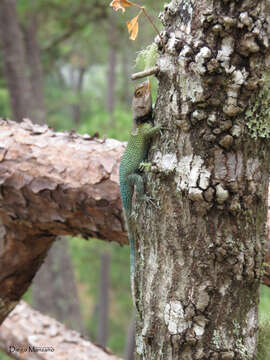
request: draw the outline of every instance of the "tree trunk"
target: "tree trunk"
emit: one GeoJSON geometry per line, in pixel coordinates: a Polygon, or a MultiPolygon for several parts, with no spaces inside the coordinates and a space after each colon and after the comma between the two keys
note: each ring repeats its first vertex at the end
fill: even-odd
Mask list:
{"type": "Polygon", "coordinates": [[[84,76],[86,71],[85,67],[79,67],[78,70],[78,78],[75,90],[77,94],[77,103],[73,105],[72,106],[73,116],[73,120],[76,127],[78,127],[81,121],[81,106],[82,96],[83,84],[84,76]]]}
{"type": "Polygon", "coordinates": [[[126,338],[125,356],[125,360],[134,360],[135,342],[135,311],[133,311],[129,326],[126,338]]]}
{"type": "Polygon", "coordinates": [[[108,83],[107,90],[107,98],[106,103],[107,111],[109,114],[109,124],[110,126],[114,126],[114,119],[115,97],[115,84],[116,78],[115,80],[116,66],[116,39],[117,41],[116,32],[116,28],[114,24],[112,19],[110,19],[108,34],[109,49],[108,62],[107,85],[108,83]]]}
{"type": "Polygon", "coordinates": [[[155,120],[169,129],[162,134],[159,145],[149,155],[155,165],[155,171],[147,175],[146,186],[148,194],[157,201],[158,206],[152,208],[148,203],[136,207],[137,224],[135,232],[138,246],[136,288],[138,315],[137,338],[137,352],[140,359],[182,359],[255,359],[258,318],[259,287],[262,274],[263,253],[262,248],[265,237],[266,205],[269,170],[269,99],[264,83],[260,80],[269,60],[269,7],[264,0],[228,1],[215,0],[185,1],[174,0],[166,5],[162,18],[165,29],[163,36],[167,48],[158,58],[160,87],[156,105],[155,120]]]}
{"type": "Polygon", "coordinates": [[[131,63],[132,59],[129,59],[129,44],[127,44],[127,41],[123,41],[123,47],[121,50],[121,66],[122,80],[121,99],[122,103],[126,106],[127,109],[129,109],[131,102],[132,98],[132,94],[130,90],[130,68],[129,64],[131,63]]]}
{"type": "Polygon", "coordinates": [[[28,63],[30,75],[31,86],[32,92],[32,96],[34,100],[34,105],[33,114],[31,114],[31,118],[35,123],[44,124],[46,121],[46,114],[44,101],[43,78],[43,73],[42,66],[40,49],[39,44],[37,39],[38,25],[38,20],[36,14],[29,14],[29,18],[26,26],[24,29],[24,34],[26,55],[26,59],[28,63]]]}
{"type": "Polygon", "coordinates": [[[39,311],[54,317],[57,320],[65,324],[70,328],[84,334],[84,330],[80,310],[80,305],[73,269],[68,249],[68,243],[66,237],[58,237],[58,239],[49,251],[44,263],[35,277],[32,289],[33,301],[33,307],[39,311]]]}
{"type": "Polygon", "coordinates": [[[101,256],[101,261],[100,284],[99,293],[98,322],[98,336],[97,340],[98,344],[104,347],[106,346],[108,335],[108,326],[109,304],[109,284],[110,262],[110,257],[109,253],[104,252],[101,256]]]}
{"type": "Polygon", "coordinates": [[[11,104],[15,120],[19,122],[24,118],[30,117],[33,115],[34,103],[32,97],[31,86],[30,81],[27,75],[28,73],[27,64],[25,59],[25,55],[23,39],[20,27],[19,26],[16,9],[16,0],[0,0],[0,37],[3,53],[5,75],[7,80],[10,96],[11,104]]]}

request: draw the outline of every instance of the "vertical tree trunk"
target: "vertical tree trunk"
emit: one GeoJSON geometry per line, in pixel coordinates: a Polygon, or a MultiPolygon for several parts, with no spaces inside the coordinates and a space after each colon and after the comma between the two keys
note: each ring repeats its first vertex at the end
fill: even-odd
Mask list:
{"type": "Polygon", "coordinates": [[[73,118],[74,124],[78,127],[79,123],[80,125],[81,117],[81,102],[82,98],[83,82],[86,69],[83,66],[78,69],[79,74],[76,86],[77,99],[77,103],[72,106],[73,114],[73,118]]]}
{"type": "Polygon", "coordinates": [[[108,325],[109,303],[109,283],[110,255],[106,252],[101,255],[101,267],[100,278],[99,301],[99,309],[98,313],[99,317],[98,326],[98,338],[97,340],[99,345],[106,347],[108,335],[108,325]]]}
{"type": "Polygon", "coordinates": [[[33,121],[40,124],[44,124],[46,121],[46,114],[44,100],[43,79],[43,75],[41,57],[40,49],[39,44],[37,37],[38,27],[38,20],[36,14],[29,14],[27,24],[24,30],[24,34],[26,54],[26,59],[28,63],[30,75],[31,86],[32,90],[32,94],[34,101],[34,112],[31,117],[33,121]]]}
{"type": "Polygon", "coordinates": [[[27,66],[25,56],[24,45],[21,30],[19,26],[16,9],[16,0],[0,0],[0,38],[3,52],[3,56],[5,68],[5,74],[7,81],[10,94],[10,97],[13,114],[16,121],[20,121],[24,118],[29,117],[33,114],[34,105],[33,103],[30,80],[29,81],[27,66]]]}
{"type": "Polygon", "coordinates": [[[134,360],[135,342],[135,311],[133,311],[128,330],[126,339],[125,356],[125,360],[134,360]]]}
{"type": "Polygon", "coordinates": [[[32,289],[33,297],[33,307],[43,313],[49,314],[72,329],[82,332],[84,331],[80,309],[80,304],[72,265],[68,249],[67,239],[64,237],[58,237],[58,241],[55,242],[49,252],[44,263],[35,277],[32,289]]]}
{"type": "Polygon", "coordinates": [[[263,256],[262,243],[265,238],[266,204],[269,172],[269,98],[262,79],[262,74],[269,59],[269,3],[263,0],[227,1],[215,0],[187,1],[173,0],[165,8],[162,18],[165,30],[166,51],[159,56],[159,92],[156,105],[155,120],[167,127],[150,157],[155,164],[155,171],[147,176],[146,189],[150,196],[156,199],[158,206],[154,207],[146,204],[136,206],[137,221],[136,234],[138,244],[136,290],[138,314],[137,339],[137,352],[140,359],[154,360],[187,359],[256,359],[256,335],[258,324],[258,305],[263,256]]]}
{"type": "Polygon", "coordinates": [[[107,111],[109,114],[109,124],[110,126],[114,126],[114,114],[115,100],[115,96],[116,64],[116,28],[114,23],[112,19],[110,19],[108,34],[109,49],[108,62],[107,85],[108,83],[107,90],[106,105],[107,111]]]}
{"type": "Polygon", "coordinates": [[[130,106],[132,95],[130,91],[130,70],[129,66],[130,62],[129,55],[129,46],[126,41],[125,41],[121,50],[121,60],[122,80],[122,81],[121,101],[127,108],[127,110],[130,106]]]}

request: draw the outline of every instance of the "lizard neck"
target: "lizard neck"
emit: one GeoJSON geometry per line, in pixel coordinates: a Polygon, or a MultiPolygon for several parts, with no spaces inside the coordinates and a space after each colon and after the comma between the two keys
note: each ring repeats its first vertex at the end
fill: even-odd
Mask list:
{"type": "Polygon", "coordinates": [[[134,122],[136,125],[137,126],[147,122],[151,122],[153,125],[153,114],[152,107],[149,112],[146,115],[138,117],[135,117],[134,122]]]}

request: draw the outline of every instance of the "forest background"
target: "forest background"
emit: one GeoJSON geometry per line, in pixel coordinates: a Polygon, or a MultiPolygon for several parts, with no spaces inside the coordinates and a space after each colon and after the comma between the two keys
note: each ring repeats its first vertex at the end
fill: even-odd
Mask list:
{"type": "MultiPolygon", "coordinates": [[[[16,4],[17,18],[26,59],[24,72],[31,81],[34,67],[39,67],[39,79],[32,79],[32,85],[37,84],[35,104],[39,106],[39,115],[32,121],[45,122],[56,131],[75,131],[82,134],[98,135],[123,141],[127,140],[131,122],[130,104],[135,83],[130,80],[131,73],[145,69],[145,60],[137,53],[152,43],[156,35],[150,23],[141,16],[139,35],[135,42],[129,40],[125,23],[138,13],[130,8],[125,14],[114,13],[106,0],[41,0],[37,1],[25,0],[14,1],[16,4]]],[[[109,347],[113,353],[128,358],[128,346],[131,342],[133,319],[129,280],[129,249],[114,243],[107,243],[94,239],[86,240],[69,238],[57,242],[51,250],[47,260],[24,299],[35,308],[52,316],[72,328],[81,332],[93,342],[109,347]]],[[[15,119],[8,80],[4,65],[5,61],[4,45],[3,39],[7,33],[2,28],[2,44],[0,41],[0,117],[15,119]]],[[[270,318],[270,289],[262,286],[261,292],[260,315],[261,319],[270,318]]],[[[162,29],[158,16],[164,5],[163,1],[148,0],[144,2],[159,29],[162,29]]],[[[152,83],[154,95],[158,84],[153,78],[152,83]]],[[[0,353],[0,359],[8,359],[7,355],[0,353]]],[[[18,89],[19,97],[25,96],[18,89]]]]}

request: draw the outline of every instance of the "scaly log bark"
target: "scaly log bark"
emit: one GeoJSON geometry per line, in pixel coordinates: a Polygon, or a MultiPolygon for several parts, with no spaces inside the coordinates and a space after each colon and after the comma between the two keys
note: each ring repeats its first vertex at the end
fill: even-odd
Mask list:
{"type": "Polygon", "coordinates": [[[63,325],[55,320],[34,310],[22,300],[19,305],[11,312],[0,329],[0,347],[10,356],[16,359],[26,358],[29,360],[40,360],[59,359],[72,360],[76,358],[83,360],[119,360],[121,359],[111,354],[107,349],[103,349],[84,339],[80,334],[75,331],[68,329],[63,325]]]}
{"type": "Polygon", "coordinates": [[[0,214],[3,225],[4,240],[1,245],[0,260],[0,322],[15,305],[29,285],[56,236],[68,234],[80,234],[85,238],[94,237],[123,244],[127,242],[122,215],[118,179],[118,168],[121,155],[124,149],[124,145],[115,140],[102,141],[97,139],[91,139],[88,135],[82,136],[71,133],[55,133],[46,126],[33,125],[29,120],[20,124],[10,121],[0,120],[0,181],[1,185],[0,214]]]}

